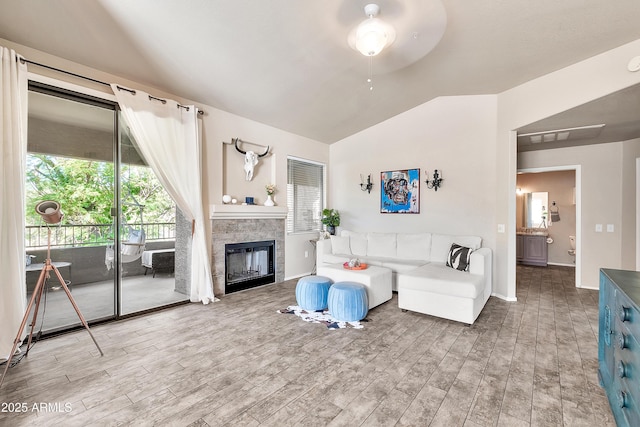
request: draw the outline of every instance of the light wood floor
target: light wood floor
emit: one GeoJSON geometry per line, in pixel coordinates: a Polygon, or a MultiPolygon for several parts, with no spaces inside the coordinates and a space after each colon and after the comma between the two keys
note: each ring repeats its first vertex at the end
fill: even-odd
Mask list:
{"type": "Polygon", "coordinates": [[[597,291],[574,288],[573,269],[560,267],[518,267],[518,302],[511,303],[492,297],[473,327],[397,309],[397,297],[371,311],[364,329],[328,330],[324,325],[307,323],[292,315],[275,313],[279,309],[295,304],[295,280],[230,295],[211,305],[192,304],[137,318],[91,328],[106,355],[101,358],[85,330],[39,342],[19,365],[10,369],[0,393],[0,402],[27,403],[26,414],[0,413],[0,425],[29,426],[143,425],[200,426],[231,425],[370,426],[401,425],[424,426],[526,426],[530,425],[615,426],[606,399],[597,379],[597,291]],[[58,408],[60,412],[35,411],[33,404],[49,403],[49,411],[58,408]]]}

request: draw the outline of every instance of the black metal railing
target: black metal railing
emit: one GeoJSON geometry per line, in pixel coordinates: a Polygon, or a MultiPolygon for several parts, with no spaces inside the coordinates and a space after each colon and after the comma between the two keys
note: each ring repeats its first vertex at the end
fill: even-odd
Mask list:
{"type": "MultiPolygon", "coordinates": [[[[83,225],[58,225],[50,226],[51,230],[51,247],[72,247],[95,246],[103,246],[114,242],[114,232],[112,224],[85,224],[83,225]]],[[[145,230],[146,241],[161,240],[168,240],[175,239],[175,233],[176,227],[175,223],[143,223],[141,228],[145,230]]],[[[47,226],[26,226],[25,235],[25,242],[26,248],[39,248],[47,246],[48,233],[47,226]]],[[[129,233],[128,226],[121,228],[121,239],[126,241],[129,233]]],[[[141,225],[137,224],[130,227],[133,229],[139,229],[141,225]]]]}

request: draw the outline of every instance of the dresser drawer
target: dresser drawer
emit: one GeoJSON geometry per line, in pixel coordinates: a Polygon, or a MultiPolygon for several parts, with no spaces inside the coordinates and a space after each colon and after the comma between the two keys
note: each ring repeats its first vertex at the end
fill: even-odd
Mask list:
{"type": "Polygon", "coordinates": [[[624,327],[628,332],[628,334],[636,337],[640,337],[640,314],[626,295],[621,292],[617,292],[616,294],[615,315],[616,321],[624,327]]]}
{"type": "Polygon", "coordinates": [[[608,399],[618,427],[635,427],[640,426],[640,409],[638,406],[638,400],[633,398],[623,383],[622,385],[618,381],[614,381],[610,390],[607,390],[608,399]]]}
{"type": "Polygon", "coordinates": [[[637,405],[640,400],[640,347],[637,340],[623,331],[618,331],[616,338],[616,348],[614,354],[614,382],[619,384],[620,387],[627,392],[629,398],[637,405]],[[624,343],[624,348],[621,347],[624,343]]]}

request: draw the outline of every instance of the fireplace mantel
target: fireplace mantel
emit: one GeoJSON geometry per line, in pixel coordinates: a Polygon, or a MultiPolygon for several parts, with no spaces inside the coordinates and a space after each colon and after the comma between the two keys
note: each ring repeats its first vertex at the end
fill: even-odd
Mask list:
{"type": "Polygon", "coordinates": [[[282,219],[286,218],[288,210],[286,206],[273,206],[271,207],[259,205],[223,204],[210,205],[210,219],[282,219]]]}

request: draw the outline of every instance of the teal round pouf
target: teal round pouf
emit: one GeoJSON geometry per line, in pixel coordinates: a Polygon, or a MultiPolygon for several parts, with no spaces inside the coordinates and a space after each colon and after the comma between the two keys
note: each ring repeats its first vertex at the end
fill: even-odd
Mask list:
{"type": "Polygon", "coordinates": [[[331,316],[337,320],[349,322],[359,321],[365,318],[368,312],[368,299],[365,286],[359,283],[353,282],[337,282],[330,287],[328,297],[328,308],[331,316]]]}
{"type": "Polygon", "coordinates": [[[307,311],[317,311],[327,308],[328,293],[332,282],[329,278],[322,276],[306,276],[299,279],[296,288],[296,299],[298,306],[307,311]]]}

